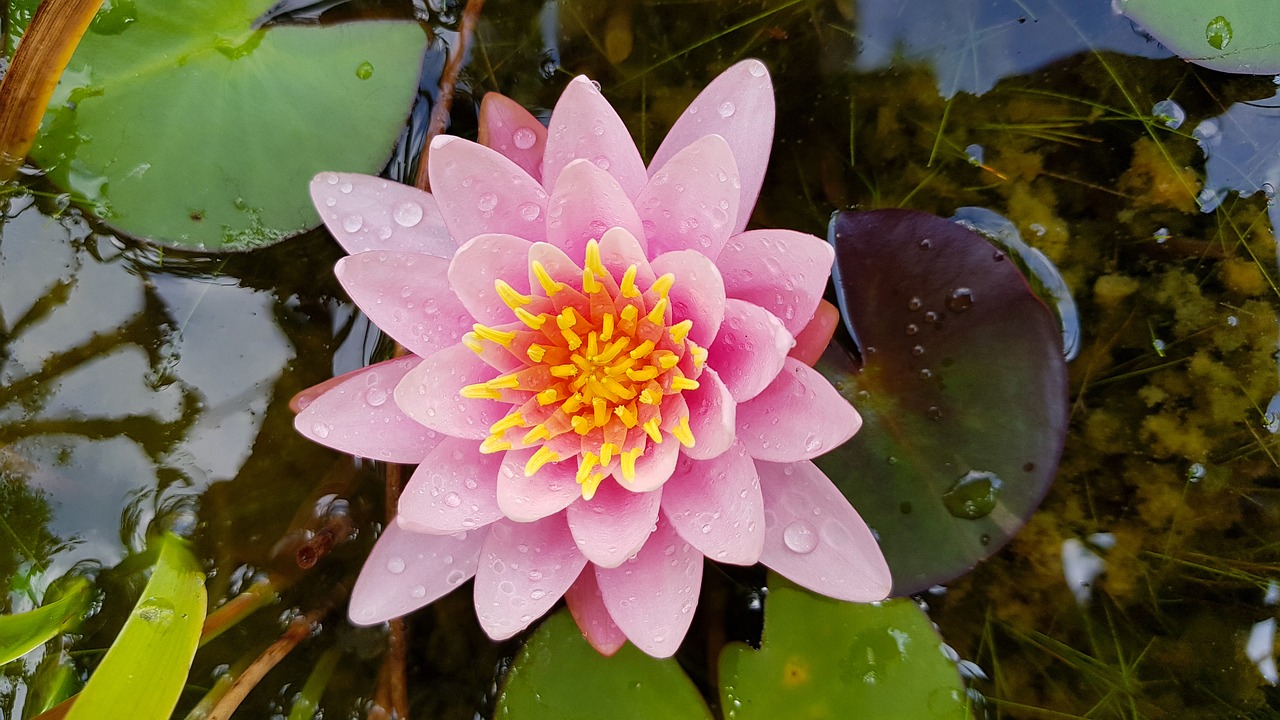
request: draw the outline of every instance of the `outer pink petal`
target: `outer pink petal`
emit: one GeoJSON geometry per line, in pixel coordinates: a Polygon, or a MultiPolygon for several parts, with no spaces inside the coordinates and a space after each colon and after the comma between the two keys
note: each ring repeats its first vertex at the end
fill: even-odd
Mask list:
{"type": "Polygon", "coordinates": [[[405,487],[398,504],[398,516],[402,523],[415,530],[440,534],[469,530],[486,525],[502,517],[496,494],[497,474],[501,457],[479,453],[479,442],[447,437],[420,464],[405,487]]]}
{"type": "Polygon", "coordinates": [[[708,362],[713,365],[736,400],[741,403],[756,397],[777,377],[794,342],[791,335],[773,314],[753,303],[731,298],[725,303],[725,319],[715,340],[709,347],[708,362]]]}
{"type": "Polygon", "coordinates": [[[675,250],[694,249],[715,260],[733,231],[740,201],[740,182],[734,156],[725,140],[718,135],[709,135],[693,142],[656,169],[634,203],[648,235],[650,253],[654,255],[675,250]]]}
{"type": "Polygon", "coordinates": [[[521,631],[553,606],[581,573],[587,561],[576,549],[562,517],[554,516],[532,523],[517,523],[504,520],[492,524],[481,554],[480,566],[476,575],[474,602],[481,626],[490,637],[496,640],[506,639],[521,631]]]}
{"type": "Polygon", "coordinates": [[[598,652],[607,657],[616,653],[626,641],[626,636],[610,617],[597,583],[594,568],[588,566],[580,574],[578,578],[565,594],[565,600],[575,621],[587,640],[598,652]]]}
{"type": "Polygon", "coordinates": [[[485,234],[474,237],[460,247],[449,265],[448,280],[462,303],[478,322],[491,325],[507,323],[514,321],[512,311],[495,290],[495,280],[503,280],[520,293],[529,293],[529,265],[528,256],[531,243],[519,237],[507,234],[485,234]]]}
{"type": "Polygon", "coordinates": [[[494,150],[472,142],[441,134],[432,141],[428,165],[431,186],[446,225],[459,246],[477,235],[489,233],[504,233],[518,236],[534,242],[543,240],[547,195],[539,183],[513,162],[494,150]]]}
{"type": "Polygon", "coordinates": [[[610,479],[606,479],[599,487],[594,497],[589,501],[582,499],[569,506],[566,513],[568,524],[578,548],[591,562],[602,567],[616,567],[639,550],[649,537],[658,515],[662,492],[661,488],[649,492],[639,493],[626,490],[610,479]]]}
{"type": "Polygon", "coordinates": [[[676,122],[653,157],[649,169],[659,168],[678,152],[705,135],[714,133],[724,137],[732,149],[741,178],[739,211],[733,224],[734,232],[740,232],[746,227],[762,184],[772,144],[775,114],[772,84],[764,64],[754,58],[735,64],[715,79],[705,88],[676,122]]]}
{"type": "Polygon", "coordinates": [[[693,459],[704,460],[719,456],[731,447],[736,437],[736,402],[716,372],[707,366],[698,378],[699,388],[683,392],[690,414],[690,427],[695,440],[694,447],[684,449],[684,454],[693,459]]]}
{"type": "Polygon", "coordinates": [[[677,321],[689,318],[694,324],[688,335],[694,342],[704,347],[709,346],[719,331],[725,312],[725,288],[719,272],[714,263],[701,252],[693,250],[680,250],[666,253],[655,258],[651,264],[656,275],[671,273],[675,276],[675,282],[669,292],[673,318],[677,321]]]}
{"type": "Polygon", "coordinates": [[[635,282],[642,289],[646,289],[652,284],[656,277],[650,265],[647,254],[637,235],[622,228],[610,228],[600,239],[601,262],[617,281],[622,278],[629,266],[634,265],[638,267],[635,282]]]}
{"type": "Polygon", "coordinates": [[[564,250],[571,258],[584,258],[587,241],[601,238],[610,227],[622,227],[640,239],[644,237],[643,227],[632,201],[614,177],[588,160],[574,160],[564,167],[556,179],[547,208],[546,241],[564,250]]]}
{"type": "Polygon", "coordinates": [[[487,530],[449,535],[431,535],[409,531],[392,522],[385,529],[366,560],[352,591],[348,613],[350,620],[357,625],[371,625],[402,616],[443,596],[476,574],[480,552],[487,530]]]}
{"type": "Polygon", "coordinates": [[[740,443],[714,459],[701,462],[682,456],[671,480],[663,487],[662,512],[676,532],[707,557],[722,562],[741,565],[751,565],[758,561],[764,544],[765,534],[764,508],[757,471],[753,462],[740,443]]]}
{"type": "Polygon", "coordinates": [[[497,501],[504,515],[517,522],[531,522],[559,512],[581,497],[581,488],[576,482],[577,462],[572,459],[561,462],[547,464],[531,477],[525,477],[524,468],[536,450],[530,448],[506,451],[497,475],[497,501]]]}
{"type": "Polygon", "coordinates": [[[400,410],[392,398],[396,384],[422,360],[415,356],[406,356],[360,369],[339,378],[339,382],[309,403],[295,418],[295,426],[300,433],[319,443],[349,454],[397,463],[418,463],[436,446],[442,435],[414,421],[400,410]]]}
{"type": "Polygon", "coordinates": [[[546,130],[539,121],[517,102],[499,93],[491,92],[485,95],[481,104],[479,118],[478,142],[499,152],[526,171],[535,180],[541,181],[541,167],[546,144],[546,130]]]}
{"type": "Polygon", "coordinates": [[[664,519],[660,519],[656,530],[642,549],[631,559],[616,568],[596,568],[596,578],[610,616],[631,642],[648,654],[660,658],[672,656],[678,648],[689,628],[698,599],[703,566],[703,555],[681,538],[664,519]]]}
{"type": "Polygon", "coordinates": [[[559,177],[561,171],[574,159],[587,159],[616,178],[628,197],[634,199],[647,180],[644,164],[627,128],[616,112],[603,97],[597,86],[584,76],[578,76],[568,84],[553,110],[549,124],[548,137],[542,173],[543,182],[559,177]]]}
{"type": "Polygon", "coordinates": [[[661,487],[670,477],[674,469],[682,445],[674,438],[667,435],[662,443],[656,444],[650,441],[644,453],[637,459],[635,467],[635,478],[630,481],[624,480],[620,469],[612,473],[615,480],[624,488],[635,493],[646,493],[661,487]]]}
{"type": "Polygon", "coordinates": [[[418,422],[430,428],[457,438],[481,440],[488,436],[488,428],[504,416],[511,409],[510,405],[493,400],[461,398],[459,391],[466,385],[485,382],[498,376],[498,371],[480,359],[469,349],[459,344],[429,356],[407,374],[396,387],[394,397],[401,410],[418,422]]]}
{"type": "Polygon", "coordinates": [[[343,258],[335,265],[335,275],[351,297],[372,322],[415,354],[424,357],[457,343],[473,324],[471,315],[449,286],[447,279],[448,259],[416,253],[384,251],[371,251],[343,258]]]}
{"type": "Polygon", "coordinates": [[[737,435],[755,459],[777,462],[789,462],[816,457],[833,449],[848,440],[861,425],[861,418],[849,403],[816,371],[793,358],[787,358],[783,369],[769,386],[754,399],[737,406],[737,435]]]}
{"type": "Polygon", "coordinates": [[[889,568],[872,533],[847,500],[811,461],[780,464],[757,461],[765,507],[765,546],[759,561],[790,579],[814,591],[841,600],[864,602],[883,600],[888,594],[892,584],[889,568]]]}
{"type": "Polygon", "coordinates": [[[413,187],[366,175],[328,172],[315,176],[310,185],[311,197],[321,217],[334,237],[349,254],[374,250],[417,252],[449,258],[457,248],[445,225],[434,197],[413,187]]]}
{"type": "Polygon", "coordinates": [[[788,354],[799,361],[812,367],[817,363],[828,346],[840,321],[839,311],[829,302],[821,300],[814,312],[813,316],[803,330],[795,336],[795,345],[788,354]]]}
{"type": "Polygon", "coordinates": [[[717,260],[729,296],[757,304],[778,316],[793,335],[801,332],[812,316],[825,290],[834,259],[834,250],[829,244],[814,236],[787,230],[752,230],[731,238],[717,260]]]}

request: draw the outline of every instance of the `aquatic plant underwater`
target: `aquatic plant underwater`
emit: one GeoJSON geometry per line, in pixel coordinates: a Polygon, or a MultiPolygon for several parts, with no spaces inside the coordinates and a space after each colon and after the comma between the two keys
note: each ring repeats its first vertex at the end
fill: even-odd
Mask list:
{"type": "Polygon", "coordinates": [[[6,187],[1,256],[0,533],[5,615],[0,616],[0,717],[601,717],[1174,717],[1265,716],[1276,709],[1274,655],[1274,615],[1280,561],[1267,523],[1276,476],[1276,292],[1268,164],[1219,166],[1231,144],[1268,137],[1221,98],[1268,98],[1271,79],[1206,74],[1155,45],[1148,32],[1196,63],[1231,72],[1273,72],[1267,23],[1236,2],[1209,9],[1130,0],[1110,9],[968,3],[913,9],[843,2],[688,3],[670,17],[652,3],[444,3],[405,14],[368,4],[231,4],[49,1],[8,7],[12,37],[24,36],[0,91],[0,150],[32,159],[6,187]],[[117,487],[133,488],[105,533],[65,525],[60,504],[112,511],[117,487]],[[997,82],[979,71],[1022,54],[1030,69],[997,82]],[[1035,48],[985,54],[995,38],[1014,36],[1035,48]]]}

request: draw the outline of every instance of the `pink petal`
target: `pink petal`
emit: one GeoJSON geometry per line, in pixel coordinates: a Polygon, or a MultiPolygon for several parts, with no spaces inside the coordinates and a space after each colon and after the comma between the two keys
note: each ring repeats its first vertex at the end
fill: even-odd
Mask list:
{"type": "Polygon", "coordinates": [[[346,291],[371,321],[414,354],[426,357],[458,342],[463,334],[471,330],[474,320],[447,283],[449,261],[444,258],[416,253],[385,251],[369,251],[343,258],[335,265],[335,274],[346,291]]]}
{"type": "Polygon", "coordinates": [[[755,303],[775,314],[793,335],[802,331],[812,316],[825,290],[834,259],[834,251],[830,245],[817,237],[792,231],[771,229],[750,231],[731,238],[717,260],[729,296],[755,303]]]}
{"type": "Polygon", "coordinates": [[[713,365],[735,399],[741,403],[756,397],[771,383],[781,370],[794,341],[778,318],[758,305],[730,297],[725,304],[725,319],[715,340],[708,349],[708,362],[713,365]]]}
{"type": "Polygon", "coordinates": [[[758,476],[754,463],[739,442],[731,449],[712,460],[700,461],[682,457],[671,480],[663,487],[662,513],[677,533],[707,557],[722,562],[741,565],[751,565],[758,561],[764,544],[765,534],[764,509],[758,476]]]}
{"type": "Polygon", "coordinates": [[[522,106],[510,98],[495,92],[485,94],[482,101],[479,114],[478,142],[499,152],[524,170],[535,180],[541,181],[541,167],[546,144],[546,130],[539,121],[522,106]]]}
{"type": "Polygon", "coordinates": [[[750,401],[737,406],[738,437],[756,460],[787,462],[812,458],[834,449],[849,439],[861,425],[861,418],[849,403],[816,371],[793,358],[787,358],[782,371],[766,389],[750,401]]]}
{"type": "Polygon", "coordinates": [[[490,637],[496,640],[507,639],[521,631],[555,604],[580,574],[587,561],[575,547],[562,517],[554,516],[532,523],[519,523],[503,520],[493,524],[484,545],[475,584],[474,602],[481,626],[490,637]]]}
{"type": "Polygon", "coordinates": [[[488,428],[508,413],[511,405],[494,400],[461,398],[459,391],[466,385],[486,382],[500,374],[460,343],[429,356],[407,374],[396,387],[394,397],[396,402],[407,415],[427,427],[457,438],[481,440],[488,436],[488,428]]]}
{"type": "Polygon", "coordinates": [[[655,657],[669,657],[675,653],[689,628],[698,599],[703,566],[703,555],[681,538],[664,519],[659,519],[657,528],[643,548],[632,558],[617,568],[596,568],[596,577],[605,604],[614,621],[632,643],[645,652],[655,657]]]}
{"type": "Polygon", "coordinates": [[[690,415],[690,428],[695,439],[694,447],[684,449],[684,454],[693,459],[704,460],[716,457],[727,451],[734,442],[736,434],[736,402],[716,372],[707,366],[698,378],[700,385],[697,389],[683,392],[690,415]]]}
{"type": "Polygon", "coordinates": [[[603,97],[597,86],[584,76],[578,76],[568,84],[553,110],[549,125],[549,131],[542,173],[543,181],[559,178],[561,171],[574,159],[587,159],[616,178],[628,198],[635,198],[647,180],[644,164],[627,128],[616,112],[603,97]]]}
{"type": "Polygon", "coordinates": [[[371,250],[382,250],[423,253],[445,258],[451,257],[457,245],[448,232],[434,197],[413,187],[366,175],[328,172],[315,176],[310,185],[311,198],[330,232],[348,253],[354,254],[371,250]]]}
{"type": "Polygon", "coordinates": [[[732,150],[741,178],[740,200],[732,231],[740,232],[746,227],[761,187],[768,162],[773,136],[775,113],[772,83],[764,64],[753,58],[735,64],[711,82],[678,119],[653,157],[649,169],[660,168],[678,152],[708,134],[717,134],[725,138],[732,150]]]}
{"type": "Polygon", "coordinates": [[[495,281],[501,279],[521,293],[529,293],[529,251],[531,243],[519,237],[506,234],[484,234],[473,238],[459,247],[449,266],[448,275],[449,282],[462,303],[478,322],[491,325],[509,323],[514,320],[513,313],[496,291],[495,281]]]}
{"type": "Polygon", "coordinates": [[[620,280],[631,265],[635,265],[637,269],[635,281],[640,288],[647,289],[657,277],[651,267],[645,250],[635,234],[620,227],[608,229],[600,239],[601,262],[616,280],[620,280]]]}
{"type": "Polygon", "coordinates": [[[447,437],[417,467],[399,499],[398,516],[403,524],[419,531],[440,534],[469,530],[489,524],[503,516],[497,502],[496,487],[500,456],[479,453],[479,442],[447,437]]]}
{"type": "Polygon", "coordinates": [[[544,240],[547,195],[539,183],[513,162],[494,150],[472,142],[441,134],[432,141],[428,165],[431,186],[446,225],[459,246],[477,235],[489,233],[513,234],[533,242],[544,240]]]}
{"type": "Polygon", "coordinates": [[[719,272],[714,263],[704,254],[695,250],[679,250],[660,255],[652,261],[653,272],[659,276],[669,273],[675,275],[675,281],[669,293],[673,319],[677,320],[692,319],[693,325],[688,337],[702,347],[708,347],[719,331],[725,312],[725,288],[719,272]]]}
{"type": "Polygon", "coordinates": [[[661,488],[648,492],[631,492],[610,479],[605,479],[591,500],[580,499],[569,506],[566,513],[569,527],[579,550],[593,563],[602,567],[616,567],[639,550],[649,536],[656,521],[661,500],[661,488]]]}
{"type": "MultiPolygon", "coordinates": [[[[650,441],[642,455],[636,460],[634,480],[624,480],[620,469],[614,471],[613,477],[623,488],[634,493],[647,493],[661,487],[670,477],[674,469],[682,445],[674,438],[667,434],[662,443],[656,444],[650,441]]],[[[664,421],[666,420],[666,414],[664,410],[664,421]]],[[[663,422],[665,427],[669,423],[663,422]]]]}
{"type": "Polygon", "coordinates": [[[631,200],[615,178],[588,160],[573,160],[558,174],[547,208],[547,241],[563,250],[572,258],[584,258],[587,241],[601,238],[609,228],[621,227],[638,237],[643,237],[644,230],[631,200]]]}
{"type": "Polygon", "coordinates": [[[821,300],[815,310],[812,318],[802,331],[795,338],[795,345],[789,353],[789,356],[811,367],[817,363],[829,344],[840,321],[839,312],[835,306],[825,300],[821,300]]]}
{"type": "Polygon", "coordinates": [[[348,613],[351,622],[357,625],[373,625],[404,615],[443,596],[476,574],[480,551],[488,531],[476,531],[451,535],[429,535],[406,530],[393,522],[386,527],[363,566],[352,591],[348,613]]]}
{"type": "Polygon", "coordinates": [[[657,168],[634,203],[646,230],[650,252],[654,255],[677,250],[694,249],[715,260],[733,231],[740,200],[738,171],[731,149],[720,135],[709,135],[693,142],[657,168]]]}
{"type": "Polygon", "coordinates": [[[534,453],[534,448],[509,450],[504,455],[497,477],[497,501],[504,515],[516,522],[531,522],[559,512],[581,497],[581,488],[576,482],[577,462],[572,459],[545,465],[531,477],[525,477],[524,468],[534,453]]]}
{"type": "Polygon", "coordinates": [[[406,356],[360,369],[337,378],[338,382],[325,392],[311,401],[295,418],[295,427],[300,433],[316,442],[349,454],[395,463],[419,463],[440,441],[441,435],[416,422],[402,412],[392,399],[395,387],[406,374],[422,360],[415,356],[406,356]]]}
{"type": "Polygon", "coordinates": [[[816,592],[841,600],[863,602],[883,600],[888,594],[892,584],[889,568],[872,533],[847,500],[811,461],[780,464],[756,461],[765,507],[765,545],[759,561],[789,579],[816,592]]]}
{"type": "Polygon", "coordinates": [[[626,641],[626,637],[613,621],[603,600],[596,578],[594,568],[588,567],[581,572],[578,578],[565,594],[565,600],[575,621],[587,640],[598,652],[607,657],[616,653],[626,641]]]}

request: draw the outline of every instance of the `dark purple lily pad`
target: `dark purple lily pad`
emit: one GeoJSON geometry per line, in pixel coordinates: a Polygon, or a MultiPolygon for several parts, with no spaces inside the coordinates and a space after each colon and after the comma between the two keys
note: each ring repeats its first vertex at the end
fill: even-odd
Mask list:
{"type": "Polygon", "coordinates": [[[1011,261],[980,235],[950,221],[912,210],[839,213],[832,221],[831,236],[836,249],[836,285],[846,323],[856,348],[833,344],[817,366],[862,413],[865,427],[850,441],[818,462],[876,532],[895,578],[894,594],[909,594],[956,577],[996,551],[1023,525],[1045,494],[1055,474],[1067,427],[1067,376],[1059,324],[1011,261]]]}

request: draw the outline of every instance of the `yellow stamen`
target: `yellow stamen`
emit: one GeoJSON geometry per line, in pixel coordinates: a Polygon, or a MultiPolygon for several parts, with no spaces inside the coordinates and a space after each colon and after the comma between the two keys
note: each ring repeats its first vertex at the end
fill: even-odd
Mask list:
{"type": "Polygon", "coordinates": [[[640,402],[650,405],[658,405],[662,396],[660,391],[656,391],[650,387],[642,391],[639,397],[640,402]]]}
{"type": "Polygon", "coordinates": [[[540,469],[549,462],[555,462],[560,459],[557,453],[546,446],[541,446],[530,458],[527,462],[525,468],[525,477],[532,477],[540,469]]]}
{"type": "Polygon", "coordinates": [[[483,441],[480,447],[480,452],[484,454],[492,454],[498,452],[502,452],[513,448],[513,444],[497,436],[490,436],[483,441]]]}
{"type": "Polygon", "coordinates": [[[643,447],[638,446],[629,451],[622,452],[620,455],[620,461],[622,473],[624,480],[631,481],[635,480],[635,464],[637,459],[643,451],[643,447]]]}
{"type": "Polygon", "coordinates": [[[602,328],[600,334],[601,341],[608,342],[612,337],[614,330],[614,326],[615,320],[613,314],[607,312],[602,319],[602,328]]]}
{"type": "Polygon", "coordinates": [[[611,393],[617,396],[623,400],[632,400],[636,395],[635,390],[626,387],[613,378],[606,376],[600,380],[601,384],[611,393]]]}
{"type": "Polygon", "coordinates": [[[630,343],[630,338],[626,337],[621,337],[616,340],[606,348],[603,352],[596,355],[593,359],[596,363],[605,364],[612,363],[626,346],[630,343]]]}
{"type": "Polygon", "coordinates": [[[673,353],[665,352],[666,353],[658,357],[658,362],[663,370],[668,370],[677,365],[680,358],[673,353]]]}
{"type": "Polygon", "coordinates": [[[550,438],[550,433],[545,424],[541,424],[536,425],[525,434],[521,440],[521,444],[530,445],[536,442],[550,438]]]}
{"type": "Polygon", "coordinates": [[[598,334],[595,332],[590,332],[588,336],[586,355],[594,360],[599,353],[598,338],[598,334]]]}
{"type": "Polygon", "coordinates": [[[547,348],[537,344],[532,344],[526,349],[526,354],[530,360],[536,363],[541,363],[545,355],[547,348]]]}
{"type": "Polygon", "coordinates": [[[671,434],[679,440],[684,447],[689,448],[694,446],[695,440],[689,425],[689,417],[686,416],[681,418],[676,427],[671,430],[671,434]]]}
{"type": "Polygon", "coordinates": [[[691,329],[693,324],[691,320],[687,319],[674,325],[669,328],[669,334],[674,343],[678,344],[684,341],[691,329]]]}
{"type": "Polygon", "coordinates": [[[659,428],[660,422],[659,418],[654,418],[643,424],[643,428],[645,431],[655,444],[661,444],[663,439],[659,428]]]}
{"type": "Polygon", "coordinates": [[[666,298],[661,298],[654,306],[647,316],[647,319],[654,324],[661,324],[665,319],[665,314],[669,303],[666,298]]]}
{"type": "Polygon", "coordinates": [[[708,356],[708,350],[694,344],[690,340],[690,353],[695,368],[700,369],[704,366],[708,356]]]}
{"type": "Polygon", "coordinates": [[[633,305],[628,305],[623,308],[620,314],[622,321],[626,324],[634,323],[638,317],[638,308],[633,305]]]}
{"type": "Polygon", "coordinates": [[[538,330],[545,324],[548,316],[546,314],[534,315],[521,307],[516,307],[514,311],[515,316],[531,329],[538,330]]]}
{"type": "Polygon", "coordinates": [[[592,499],[598,488],[605,476],[603,473],[595,473],[583,484],[582,488],[583,498],[588,501],[592,499]]]}
{"type": "Polygon", "coordinates": [[[520,412],[515,411],[490,426],[489,432],[495,435],[500,435],[510,428],[523,426],[525,421],[520,412]]]}
{"type": "Polygon", "coordinates": [[[626,376],[634,382],[646,382],[655,378],[661,373],[658,369],[652,366],[647,366],[637,370],[626,370],[626,376]]]}
{"type": "Polygon", "coordinates": [[[497,279],[494,284],[496,291],[505,304],[514,311],[517,308],[528,304],[532,301],[532,297],[520,293],[503,280],[497,279]]]}
{"type": "Polygon", "coordinates": [[[519,379],[515,374],[503,375],[490,380],[485,383],[486,386],[493,389],[516,389],[519,385],[519,379]]]}
{"type": "Polygon", "coordinates": [[[572,364],[565,364],[553,366],[548,370],[552,376],[563,378],[567,378],[572,377],[578,374],[578,367],[572,364]]]}
{"type": "Polygon", "coordinates": [[[579,410],[585,403],[584,398],[579,394],[576,393],[571,396],[561,405],[561,409],[567,414],[571,415],[579,410]]]}
{"type": "Polygon", "coordinates": [[[607,402],[604,398],[598,397],[592,400],[592,405],[594,417],[593,421],[596,427],[603,427],[608,421],[608,413],[607,402]]]}
{"type": "Polygon", "coordinates": [[[589,479],[592,469],[596,466],[598,459],[594,453],[588,452],[584,453],[580,462],[576,477],[577,484],[583,484],[589,479]]]}
{"type": "Polygon", "coordinates": [[[500,331],[478,323],[473,325],[473,331],[481,338],[496,343],[505,347],[509,347],[511,343],[516,337],[516,333],[512,331],[500,331]]]}
{"type": "Polygon", "coordinates": [[[592,239],[587,241],[585,256],[585,264],[587,268],[599,275],[606,275],[607,271],[602,262],[599,245],[596,239],[592,239]]]}
{"type": "Polygon", "coordinates": [[[654,282],[650,289],[658,294],[661,299],[666,299],[671,288],[675,280],[674,274],[670,273],[666,273],[654,282]]]}
{"type": "Polygon", "coordinates": [[[459,391],[460,396],[469,399],[486,399],[499,400],[503,397],[501,393],[498,389],[490,388],[486,383],[478,383],[465,386],[459,391]]]}
{"type": "Polygon", "coordinates": [[[619,405],[614,408],[615,415],[621,420],[625,427],[629,429],[635,427],[638,423],[638,419],[633,408],[627,406],[619,405]]]}
{"type": "Polygon", "coordinates": [[[671,389],[679,391],[690,390],[694,390],[701,386],[699,382],[695,380],[681,376],[673,378],[670,385],[671,389]]]}
{"type": "Polygon", "coordinates": [[[584,436],[590,432],[594,427],[588,419],[580,415],[576,415],[571,418],[571,425],[574,431],[584,436]]]}
{"type": "Polygon", "coordinates": [[[649,354],[655,347],[653,341],[646,340],[629,353],[630,357],[635,359],[639,359],[649,354]]]}
{"type": "Polygon", "coordinates": [[[599,460],[601,466],[603,467],[608,465],[611,461],[614,453],[618,452],[622,449],[615,444],[606,442],[602,444],[599,460]]]}
{"type": "Polygon", "coordinates": [[[536,398],[541,406],[545,406],[556,402],[559,398],[556,388],[552,387],[537,393],[536,398]]]}
{"type": "Polygon", "coordinates": [[[583,278],[582,285],[584,293],[597,293],[603,290],[603,286],[596,278],[595,272],[589,267],[583,269],[583,278]]]}
{"type": "Polygon", "coordinates": [[[484,348],[479,336],[473,332],[466,332],[462,338],[461,341],[465,346],[477,354],[483,353],[484,348]]]}
{"type": "Polygon", "coordinates": [[[531,262],[530,266],[547,297],[552,297],[564,288],[563,284],[552,279],[541,262],[536,260],[531,262]]]}
{"type": "Polygon", "coordinates": [[[624,273],[620,288],[620,293],[623,297],[628,298],[638,297],[641,293],[635,285],[635,279],[637,272],[637,265],[630,265],[624,273]]]}

